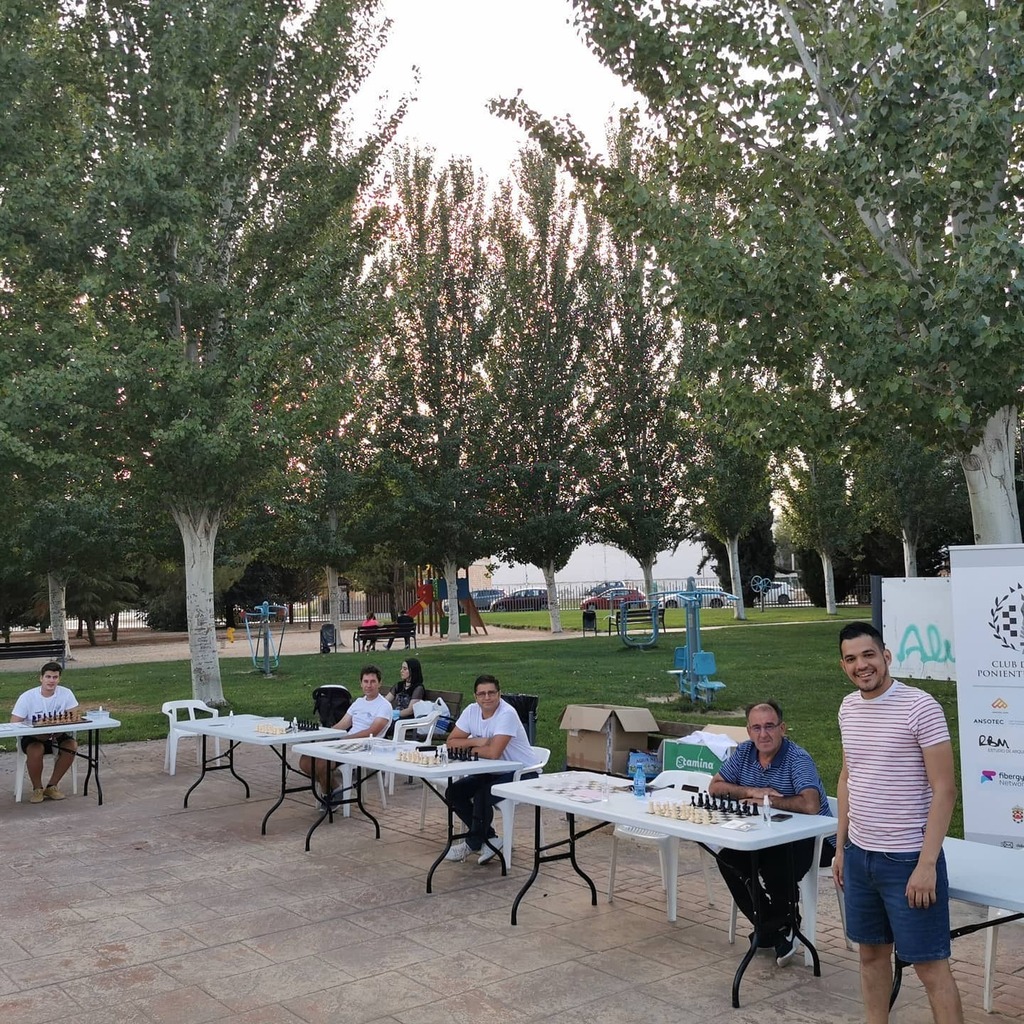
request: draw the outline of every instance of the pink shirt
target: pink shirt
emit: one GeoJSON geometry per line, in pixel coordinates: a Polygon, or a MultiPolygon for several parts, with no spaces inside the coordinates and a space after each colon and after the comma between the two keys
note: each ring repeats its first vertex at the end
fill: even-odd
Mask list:
{"type": "Polygon", "coordinates": [[[950,741],[948,726],[939,703],[925,692],[895,680],[885,694],[870,700],[864,699],[859,691],[848,694],[841,703],[839,722],[848,777],[849,839],[862,849],[884,852],[911,852],[921,848],[932,797],[922,754],[923,748],[950,741]]]}

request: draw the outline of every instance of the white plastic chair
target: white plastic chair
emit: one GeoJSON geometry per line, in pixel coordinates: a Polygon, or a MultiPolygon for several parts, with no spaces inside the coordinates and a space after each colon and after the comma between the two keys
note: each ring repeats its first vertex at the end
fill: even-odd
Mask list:
{"type": "MultiPolygon", "coordinates": [[[[176,756],[178,740],[184,737],[194,737],[196,741],[196,763],[200,766],[202,758],[202,737],[194,734],[181,731],[176,727],[180,721],[195,721],[198,712],[200,716],[207,715],[214,718],[219,717],[219,711],[198,700],[179,700],[164,702],[161,709],[168,719],[168,736],[165,751],[165,771],[172,776],[176,773],[176,756]],[[187,718],[178,718],[181,711],[187,712],[187,718]]],[[[215,756],[220,757],[220,740],[214,737],[214,748],[215,756]]]]}
{"type": "MultiPolygon", "coordinates": [[[[813,944],[816,944],[817,902],[819,879],[824,875],[834,882],[831,865],[824,867],[818,867],[825,837],[819,835],[815,840],[814,851],[811,866],[798,884],[799,901],[801,909],[801,930],[813,944]]],[[[847,949],[852,950],[853,946],[847,935],[844,897],[841,888],[835,888],[843,934],[847,949]]],[[[731,910],[728,938],[730,944],[735,942],[738,908],[734,901],[731,910]]],[[[834,818],[838,812],[837,797],[827,797],[834,818]]],[[[810,966],[814,963],[810,953],[805,949],[804,954],[805,965],[810,966]]]]}
{"type": "MultiPolygon", "coordinates": [[[[607,901],[612,903],[617,863],[618,843],[620,839],[628,839],[636,842],[657,844],[661,869],[662,885],[666,892],[666,911],[668,921],[675,922],[677,915],[677,901],[675,895],[675,887],[670,885],[669,870],[669,852],[673,846],[678,849],[679,839],[638,826],[616,825],[613,834],[607,893],[607,901]]],[[[701,793],[706,792],[712,776],[706,773],[682,770],[668,770],[660,773],[650,784],[655,788],[692,788],[701,793]]],[[[701,847],[700,855],[708,905],[714,904],[711,886],[711,865],[714,858],[701,847]]]]}
{"type": "MultiPolygon", "coordinates": [[[[513,841],[514,819],[517,804],[504,798],[496,803],[494,809],[502,814],[502,853],[507,867],[511,865],[511,857],[513,841]]],[[[512,781],[519,781],[524,774],[536,773],[540,775],[550,759],[551,749],[538,746],[530,746],[533,756],[531,764],[525,766],[514,773],[512,781]]],[[[543,831],[540,839],[543,844],[543,831]]]]}
{"type": "MultiPolygon", "coordinates": [[[[16,740],[16,766],[14,788],[15,802],[22,802],[24,785],[27,776],[27,756],[22,749],[21,744],[22,737],[18,736],[16,740]]],[[[77,755],[71,765],[70,772],[72,783],[72,795],[77,795],[78,767],[78,760],[77,755]]]]}
{"type": "MultiPolygon", "coordinates": [[[[443,710],[438,706],[437,709],[426,716],[395,720],[393,728],[393,738],[396,744],[405,741],[409,732],[413,732],[413,738],[424,744],[430,744],[443,710]],[[418,736],[418,729],[427,729],[425,737],[418,736]]],[[[388,794],[394,795],[395,773],[389,773],[388,786],[388,794]]]]}

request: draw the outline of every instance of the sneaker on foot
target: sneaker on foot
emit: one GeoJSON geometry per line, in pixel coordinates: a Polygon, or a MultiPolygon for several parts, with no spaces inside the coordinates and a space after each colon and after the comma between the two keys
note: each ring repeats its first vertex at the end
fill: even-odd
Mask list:
{"type": "Polygon", "coordinates": [[[48,785],[43,791],[43,798],[51,800],[63,800],[66,796],[54,785],[48,785]]]}
{"type": "Polygon", "coordinates": [[[444,857],[446,861],[461,862],[465,860],[469,849],[466,841],[460,841],[452,845],[444,857]]]}
{"type": "Polygon", "coordinates": [[[788,932],[775,944],[776,962],[779,967],[783,967],[790,963],[798,951],[800,946],[799,940],[794,936],[792,932],[788,932]]]}
{"type": "Polygon", "coordinates": [[[28,802],[35,803],[41,803],[44,799],[44,789],[40,788],[34,788],[28,802]]]}
{"type": "Polygon", "coordinates": [[[478,860],[478,865],[483,865],[487,863],[497,855],[498,851],[496,848],[486,844],[481,851],[478,860]]]}

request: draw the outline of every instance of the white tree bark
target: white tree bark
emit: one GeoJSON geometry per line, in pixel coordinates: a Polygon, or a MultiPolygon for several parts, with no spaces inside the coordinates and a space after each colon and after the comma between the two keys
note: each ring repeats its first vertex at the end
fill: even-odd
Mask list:
{"type": "Polygon", "coordinates": [[[649,597],[654,593],[654,585],[653,568],[654,560],[652,559],[640,562],[644,581],[644,593],[649,597]]]}
{"type": "Polygon", "coordinates": [[[907,527],[904,523],[901,534],[906,577],[918,577],[917,556],[917,548],[916,537],[912,536],[907,527]]]}
{"type": "Polygon", "coordinates": [[[982,440],[961,459],[969,494],[976,544],[1020,544],[1022,539],[1020,519],[1015,490],[1015,465],[1019,428],[1017,407],[1007,406],[997,411],[987,422],[982,440]]]}
{"type": "Polygon", "coordinates": [[[50,618],[50,630],[52,639],[64,641],[65,660],[70,660],[70,651],[66,615],[66,592],[67,578],[49,571],[47,578],[48,582],[48,595],[50,618]]]}
{"type": "Polygon", "coordinates": [[[559,634],[563,632],[560,615],[560,609],[555,580],[555,568],[553,563],[547,563],[542,569],[547,591],[547,601],[552,634],[559,634]]]}
{"type": "Polygon", "coordinates": [[[216,639],[213,584],[214,550],[221,515],[220,510],[208,508],[190,509],[172,506],[171,513],[182,537],[185,557],[186,605],[189,639],[193,698],[221,706],[224,702],[216,639]]]}
{"type": "Polygon", "coordinates": [[[732,593],[737,597],[734,607],[734,618],[738,620],[746,620],[745,607],[743,596],[739,557],[739,535],[729,537],[727,544],[730,572],[730,584],[732,593]]]}
{"type": "Polygon", "coordinates": [[[833,564],[831,557],[826,551],[819,552],[822,564],[825,585],[826,613],[829,615],[836,615],[837,613],[833,564]]]}
{"type": "Polygon", "coordinates": [[[340,579],[338,571],[335,567],[328,565],[326,569],[329,609],[330,607],[330,621],[334,628],[336,640],[339,647],[345,646],[342,639],[341,626],[341,594],[340,579]]]}
{"type": "Polygon", "coordinates": [[[455,642],[460,640],[459,624],[458,581],[458,564],[454,561],[446,561],[443,567],[447,586],[448,604],[448,631],[446,639],[455,642]]]}

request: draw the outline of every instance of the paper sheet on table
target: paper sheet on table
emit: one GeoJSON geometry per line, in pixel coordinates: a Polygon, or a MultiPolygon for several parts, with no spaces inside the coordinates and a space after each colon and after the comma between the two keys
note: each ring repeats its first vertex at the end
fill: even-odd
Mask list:
{"type": "Polygon", "coordinates": [[[701,731],[697,731],[685,737],[685,743],[698,744],[707,747],[723,761],[736,746],[736,741],[724,734],[701,731]]]}

